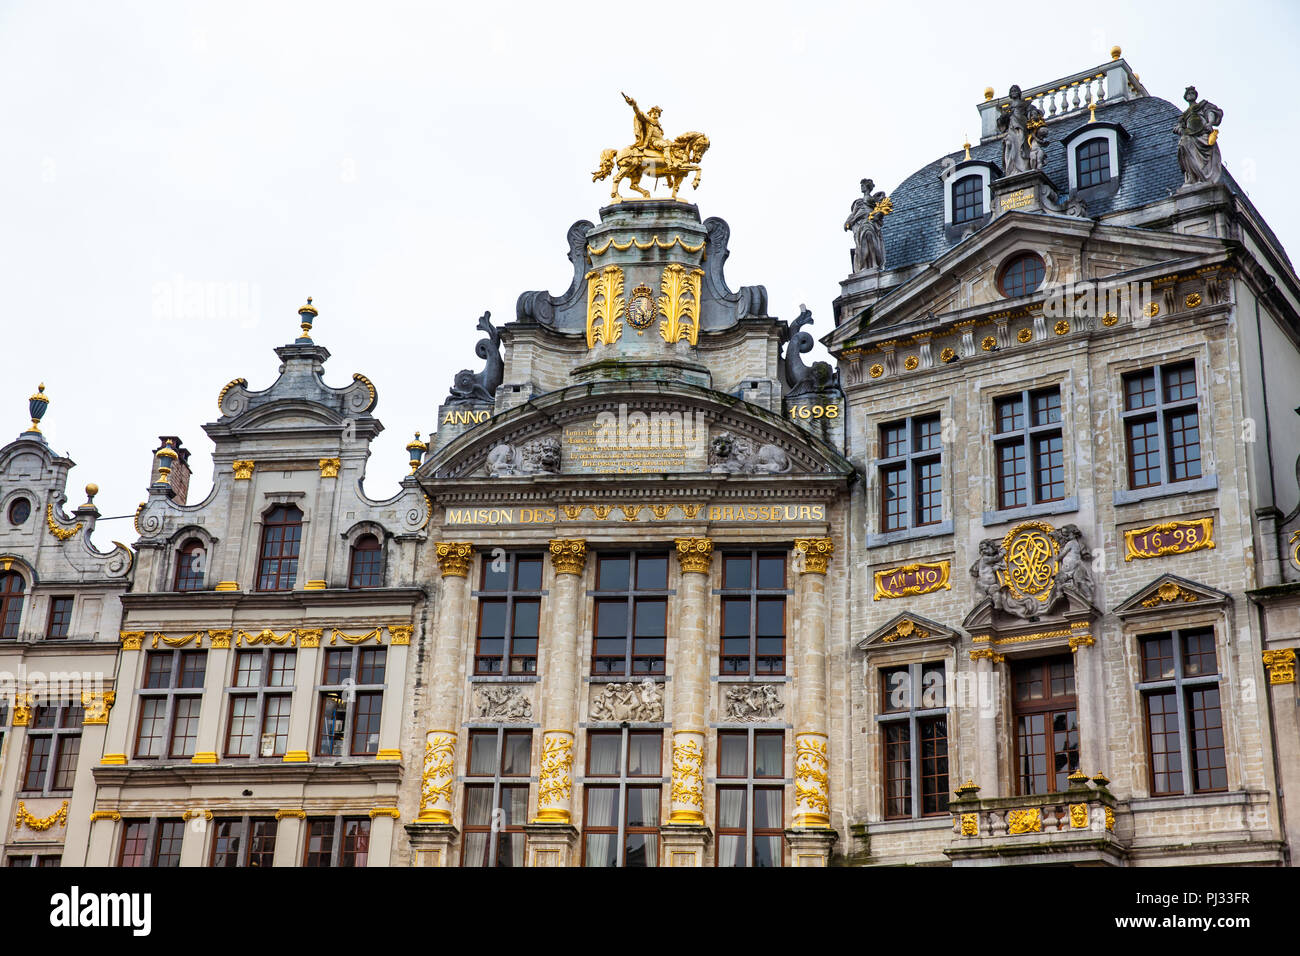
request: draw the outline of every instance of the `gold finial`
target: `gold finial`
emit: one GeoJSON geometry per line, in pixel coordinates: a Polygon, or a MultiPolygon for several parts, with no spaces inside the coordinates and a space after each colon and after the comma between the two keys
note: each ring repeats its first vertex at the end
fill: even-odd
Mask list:
{"type": "Polygon", "coordinates": [[[407,444],[406,449],[408,451],[410,462],[410,469],[412,474],[418,469],[424,453],[428,450],[428,445],[420,440],[420,432],[417,431],[413,441],[407,444]]]}
{"type": "Polygon", "coordinates": [[[1095,112],[1097,105],[1097,95],[1095,90],[1093,90],[1090,103],[1089,104],[1089,118],[1088,123],[1092,123],[1095,122],[1095,112]]]}
{"type": "Polygon", "coordinates": [[[985,101],[991,101],[994,97],[994,88],[990,86],[985,88],[984,93],[984,97],[985,101]]]}
{"type": "Polygon", "coordinates": [[[1111,60],[1117,60],[1121,58],[1122,52],[1120,45],[1114,45],[1110,51],[1111,60]]]}
{"type": "Polygon", "coordinates": [[[44,393],[45,385],[40,383],[37,392],[29,397],[29,414],[31,418],[31,426],[29,431],[39,433],[40,431],[39,424],[49,404],[49,399],[44,393]]]}
{"type": "Polygon", "coordinates": [[[85,486],[85,490],[88,500],[89,501],[93,501],[94,496],[99,492],[99,488],[97,484],[93,483],[89,483],[85,486]]]}
{"type": "Polygon", "coordinates": [[[318,315],[318,311],[312,304],[312,297],[308,296],[305,305],[298,310],[301,320],[302,338],[310,338],[313,320],[318,315]]]}
{"type": "Polygon", "coordinates": [[[964,141],[963,145],[964,153],[964,160],[971,160],[970,147],[972,146],[969,142],[968,134],[964,134],[964,141]]]}

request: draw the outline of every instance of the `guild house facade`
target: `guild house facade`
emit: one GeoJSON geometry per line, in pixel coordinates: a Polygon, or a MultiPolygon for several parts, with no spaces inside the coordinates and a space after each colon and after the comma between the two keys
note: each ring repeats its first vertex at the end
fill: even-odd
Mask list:
{"type": "Polygon", "coordinates": [[[334,375],[310,299],[277,366],[231,381],[217,395],[212,492],[191,504],[187,449],[176,435],[159,438],[130,548],[93,549],[94,501],[65,514],[68,461],[50,452],[37,428],[49,400],[33,395],[31,428],[0,452],[1,657],[10,676],[0,773],[7,864],[283,866],[731,866],[1288,863],[1300,826],[1279,797],[1300,782],[1294,651],[1300,639],[1300,282],[1275,236],[1222,164],[1217,141],[1224,112],[1189,88],[1181,107],[1149,94],[1116,48],[1107,64],[980,103],[981,140],[933,161],[887,193],[868,179],[848,212],[851,268],[821,333],[834,363],[811,362],[813,313],[772,316],[763,285],[732,286],[726,273],[730,228],[678,194],[698,184],[709,137],[664,134],[660,111],[630,98],[634,143],[602,152],[593,178],[612,181],[610,203],[568,229],[569,287],[521,294],[512,320],[479,319],[481,367],[456,374],[427,439],[409,442],[410,474],[382,501],[362,492],[379,393],[367,375],[334,375]],[[36,681],[58,668],[95,679],[36,681]]]}

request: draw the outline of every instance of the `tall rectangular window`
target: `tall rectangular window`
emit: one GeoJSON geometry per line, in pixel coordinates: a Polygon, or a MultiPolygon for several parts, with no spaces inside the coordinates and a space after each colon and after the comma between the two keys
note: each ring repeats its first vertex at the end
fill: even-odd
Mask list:
{"type": "Polygon", "coordinates": [[[296,577],[302,533],[303,512],[295,506],[285,505],[274,508],[266,515],[262,531],[258,570],[258,590],[292,590],[296,577]]]}
{"type": "Polygon", "coordinates": [[[78,704],[66,701],[35,706],[27,735],[27,757],[24,768],[22,789],[24,793],[58,793],[72,790],[79,753],[82,732],[83,708],[78,704]]]}
{"type": "Polygon", "coordinates": [[[1130,488],[1137,489],[1199,478],[1202,474],[1195,367],[1194,362],[1188,361],[1127,374],[1123,377],[1124,395],[1124,419],[1130,488]]]}
{"type": "Polygon", "coordinates": [[[46,637],[50,639],[64,639],[69,636],[74,600],[73,596],[56,596],[51,598],[49,621],[47,627],[46,637]]]}
{"type": "Polygon", "coordinates": [[[945,668],[943,662],[919,663],[885,669],[881,673],[882,684],[881,711],[876,718],[882,734],[886,819],[914,818],[945,813],[948,806],[948,719],[945,696],[945,668]]]}
{"type": "Polygon", "coordinates": [[[373,755],[378,752],[380,723],[385,682],[386,648],[359,647],[326,650],[321,684],[318,688],[320,703],[317,755],[337,757],[373,755]]]}
{"type": "Polygon", "coordinates": [[[1110,166],[1109,143],[1105,138],[1099,137],[1087,141],[1075,149],[1077,186],[1081,189],[1107,182],[1111,179],[1110,166]]]}
{"type": "Polygon", "coordinates": [[[1060,387],[1053,387],[1023,392],[995,400],[994,441],[998,504],[998,509],[1008,509],[1061,500],[1065,498],[1060,387]]]}
{"type": "Polygon", "coordinates": [[[953,224],[960,224],[978,219],[984,214],[983,205],[983,178],[978,175],[967,175],[956,180],[952,185],[951,203],[953,224]]]}
{"type": "Polygon", "coordinates": [[[1079,737],[1073,659],[1068,656],[1037,659],[1017,663],[1012,669],[1013,708],[1016,730],[1018,792],[1023,795],[1064,791],[1069,787],[1068,776],[1079,768],[1079,737]]]}
{"type": "Polygon", "coordinates": [[[469,735],[469,756],[465,787],[466,804],[462,858],[462,865],[472,867],[520,867],[524,865],[525,838],[523,827],[527,820],[531,763],[532,735],[531,730],[507,730],[503,729],[472,730],[469,735]]]}
{"type": "Polygon", "coordinates": [[[307,867],[365,867],[368,863],[368,847],[371,825],[371,821],[364,817],[308,817],[307,823],[303,865],[307,867]]]}
{"type": "Polygon", "coordinates": [[[291,650],[260,649],[237,651],[232,686],[228,688],[229,706],[225,756],[252,758],[266,757],[283,758],[287,748],[292,693],[295,681],[296,652],[291,650]]]}
{"type": "Polygon", "coordinates": [[[478,593],[479,618],[474,672],[479,675],[530,675],[536,673],[542,587],[542,556],[537,554],[508,554],[498,559],[485,558],[482,563],[481,589],[478,593]]]}
{"type": "Polygon", "coordinates": [[[1214,628],[1202,627],[1165,632],[1141,637],[1142,679],[1138,685],[1144,705],[1153,795],[1187,794],[1227,790],[1226,759],[1214,628]]]}
{"type": "Polygon", "coordinates": [[[236,817],[215,819],[212,825],[213,841],[209,866],[216,867],[272,867],[277,828],[277,822],[274,818],[236,817]]]}
{"type": "Polygon", "coordinates": [[[592,670],[593,676],[655,676],[664,674],[667,630],[668,558],[663,554],[632,553],[619,555],[598,555],[592,670]]]}
{"type": "Polygon", "coordinates": [[[181,846],[185,828],[184,821],[177,819],[123,819],[122,840],[119,848],[118,867],[179,867],[181,846]]]}
{"type": "Polygon", "coordinates": [[[719,673],[726,675],[780,675],[785,673],[786,609],[786,562],[784,552],[724,552],[721,606],[721,655],[719,673]]]}
{"type": "Polygon", "coordinates": [[[662,760],[662,732],[624,729],[617,731],[588,731],[587,769],[584,786],[583,865],[589,867],[658,867],[662,760]]]}
{"type": "Polygon", "coordinates": [[[939,414],[904,419],[880,426],[880,457],[877,462],[881,491],[880,527],[885,532],[936,524],[942,522],[942,446],[939,414]]]}
{"type": "Polygon", "coordinates": [[[778,867],[783,865],[784,732],[750,729],[746,730],[719,730],[717,737],[718,762],[716,778],[717,816],[717,848],[716,865],[720,867],[778,867]]]}
{"type": "Polygon", "coordinates": [[[193,757],[195,747],[206,663],[206,651],[174,651],[151,651],[147,653],[144,685],[138,695],[140,709],[138,719],[135,758],[193,757]]]}

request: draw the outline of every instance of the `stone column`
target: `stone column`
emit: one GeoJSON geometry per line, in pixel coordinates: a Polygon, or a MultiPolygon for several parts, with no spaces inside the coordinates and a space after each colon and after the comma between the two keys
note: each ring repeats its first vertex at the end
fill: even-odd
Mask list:
{"type": "MultiPolygon", "coordinates": [[[[87,866],[92,824],[90,818],[95,801],[97,786],[94,777],[94,767],[103,752],[110,712],[115,702],[116,692],[102,688],[81,692],[81,701],[84,714],[80,750],[64,839],[64,866],[87,866]]],[[[16,788],[10,786],[5,792],[14,793],[16,788]]]]}
{"type": "Polygon", "coordinates": [[[1114,770],[1109,761],[1109,750],[1105,743],[1110,739],[1107,725],[1105,684],[1100,650],[1095,648],[1096,640],[1092,633],[1092,622],[1086,621],[1071,622],[1069,645],[1072,652],[1076,686],[1077,715],[1080,749],[1079,753],[1080,769],[1090,775],[1097,773],[1112,774],[1114,770]]]}
{"type": "Polygon", "coordinates": [[[799,578],[797,593],[799,626],[797,652],[798,656],[795,717],[795,801],[791,827],[786,833],[792,849],[792,862],[797,866],[824,866],[828,864],[831,847],[837,835],[830,826],[829,807],[829,763],[826,703],[826,617],[825,578],[834,547],[831,538],[796,539],[795,549],[799,578]]]}
{"type": "Polygon", "coordinates": [[[119,705],[112,708],[109,714],[100,763],[104,765],[125,765],[133,743],[130,739],[132,712],[131,703],[135,688],[140,686],[144,631],[120,631],[121,650],[114,694],[122,694],[122,699],[119,705]]]}
{"type": "Polygon", "coordinates": [[[553,539],[549,546],[555,576],[549,604],[550,632],[546,671],[542,691],[543,735],[538,790],[538,810],[526,831],[528,835],[527,863],[531,866],[570,866],[577,833],[572,823],[573,786],[572,779],[578,695],[581,687],[578,652],[583,636],[579,628],[583,599],[582,584],[587,554],[585,541],[580,539],[553,539]]]}
{"type": "Polygon", "coordinates": [[[461,682],[461,645],[467,600],[467,587],[472,545],[462,542],[438,542],[434,548],[441,574],[435,654],[431,667],[429,719],[432,728],[426,734],[419,813],[415,822],[406,827],[413,851],[420,865],[448,866],[453,864],[452,849],[458,830],[453,824],[453,795],[457,761],[456,743],[458,737],[461,682]]]}
{"type": "Polygon", "coordinates": [[[255,589],[256,563],[260,543],[255,540],[249,520],[249,512],[253,494],[252,474],[255,468],[255,460],[247,459],[233,462],[233,478],[218,477],[218,492],[224,492],[229,488],[229,514],[227,522],[227,540],[209,559],[215,571],[215,591],[230,591],[251,590],[255,589]],[[241,568],[248,568],[249,580],[240,581],[241,568]]]}
{"type": "MultiPolygon", "coordinates": [[[[998,718],[998,704],[1001,700],[999,670],[995,665],[1004,663],[1004,657],[996,653],[988,643],[982,643],[970,651],[970,657],[975,665],[976,685],[975,708],[975,741],[973,777],[967,781],[991,797],[1000,794],[997,752],[998,718]]],[[[991,635],[975,635],[991,639],[991,635]]]]}
{"type": "Polygon", "coordinates": [[[707,644],[708,592],[713,545],[710,538],[685,538],[675,540],[681,573],[677,605],[677,627],[673,659],[673,702],[672,777],[669,818],[661,830],[664,847],[664,862],[670,866],[703,866],[710,833],[704,819],[704,765],[709,687],[709,661],[707,644]]]}
{"type": "MultiPolygon", "coordinates": [[[[201,698],[200,715],[194,754],[191,759],[192,764],[216,764],[223,749],[223,742],[220,738],[221,724],[222,699],[227,682],[227,662],[230,655],[231,638],[228,631],[209,632],[209,650],[207,655],[204,685],[201,698]]],[[[193,646],[200,647],[201,639],[193,646]]]]}

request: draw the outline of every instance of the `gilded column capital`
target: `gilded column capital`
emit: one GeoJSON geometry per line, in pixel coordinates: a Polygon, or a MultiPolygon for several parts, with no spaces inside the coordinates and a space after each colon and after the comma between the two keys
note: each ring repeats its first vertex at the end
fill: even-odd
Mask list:
{"type": "Polygon", "coordinates": [[[115,701],[115,691],[106,691],[101,693],[83,692],[81,696],[84,716],[83,725],[107,725],[109,712],[115,701]]]}
{"type": "Polygon", "coordinates": [[[803,565],[800,574],[826,574],[829,562],[834,552],[833,538],[824,538],[800,538],[795,540],[794,550],[803,555],[803,565]]]}
{"type": "Polygon", "coordinates": [[[232,464],[235,480],[251,480],[255,465],[255,460],[235,460],[232,464]]]}
{"type": "Polygon", "coordinates": [[[557,574],[568,574],[581,575],[584,569],[587,556],[586,542],[582,539],[551,539],[549,546],[553,565],[557,574]]]}
{"type": "Polygon", "coordinates": [[[468,575],[470,557],[472,553],[472,544],[464,542],[438,542],[436,546],[436,555],[441,571],[442,577],[454,576],[467,577],[468,575]]]}
{"type": "Polygon", "coordinates": [[[713,549],[712,539],[705,537],[698,538],[683,538],[675,539],[678,559],[683,573],[693,572],[709,574],[713,549]]]}
{"type": "Polygon", "coordinates": [[[1276,685],[1296,682],[1296,653],[1294,649],[1288,648],[1264,650],[1262,654],[1263,663],[1268,670],[1270,684],[1276,685]]]}

